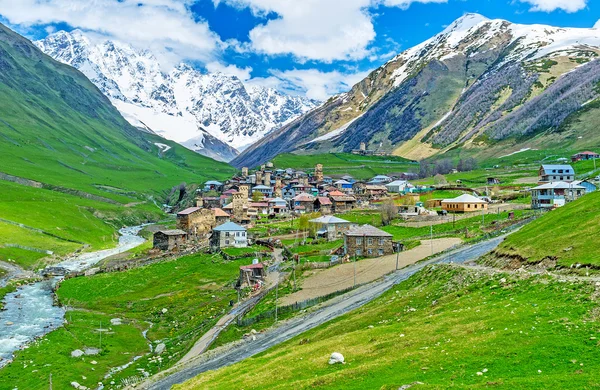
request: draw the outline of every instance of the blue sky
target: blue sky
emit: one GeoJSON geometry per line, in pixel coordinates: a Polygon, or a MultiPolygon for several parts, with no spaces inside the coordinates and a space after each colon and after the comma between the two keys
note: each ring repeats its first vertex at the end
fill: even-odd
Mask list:
{"type": "Polygon", "coordinates": [[[344,91],[396,54],[431,37],[464,13],[475,12],[490,18],[501,18],[517,23],[538,23],[566,27],[592,28],[600,18],[600,0],[199,0],[0,0],[0,20],[32,39],[39,39],[57,30],[81,29],[98,39],[108,38],[125,42],[139,48],[149,49],[156,54],[166,70],[182,60],[204,70],[234,74],[249,83],[271,86],[290,93],[301,94],[317,99],[324,99],[333,94],[344,91]]]}

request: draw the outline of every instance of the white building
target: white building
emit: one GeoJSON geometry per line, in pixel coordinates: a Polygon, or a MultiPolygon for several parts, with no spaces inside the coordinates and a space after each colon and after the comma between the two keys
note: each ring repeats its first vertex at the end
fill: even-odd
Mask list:
{"type": "Polygon", "coordinates": [[[405,180],[397,180],[390,183],[384,185],[389,193],[397,193],[408,192],[411,188],[415,187],[407,181],[405,180]]]}
{"type": "Polygon", "coordinates": [[[248,246],[247,229],[232,222],[227,222],[214,228],[211,237],[211,248],[214,250],[227,247],[235,247],[239,248],[248,246]]]}
{"type": "Polygon", "coordinates": [[[533,209],[550,209],[560,207],[571,201],[575,200],[582,196],[586,193],[586,188],[580,185],[564,182],[554,182],[541,185],[531,189],[532,197],[531,204],[533,209]]]}

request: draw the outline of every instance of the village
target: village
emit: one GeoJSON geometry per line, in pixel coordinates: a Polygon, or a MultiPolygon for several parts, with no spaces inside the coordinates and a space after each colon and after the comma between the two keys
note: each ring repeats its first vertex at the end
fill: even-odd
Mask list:
{"type": "MultiPolygon", "coordinates": [[[[493,221],[497,229],[515,222],[515,211],[525,212],[548,211],[564,205],[596,190],[595,180],[577,180],[572,166],[567,164],[541,164],[536,185],[522,190],[530,200],[528,204],[508,201],[486,187],[477,189],[465,187],[462,182],[427,185],[411,184],[419,179],[417,174],[410,172],[379,174],[368,180],[356,180],[351,175],[325,176],[323,164],[315,164],[314,169],[305,171],[275,166],[270,162],[253,171],[243,167],[239,174],[224,182],[208,181],[196,192],[195,206],[186,208],[176,213],[176,228],[155,231],[153,239],[153,252],[176,254],[181,252],[200,251],[223,254],[227,258],[247,258],[253,262],[240,267],[240,275],[236,288],[250,287],[255,293],[265,286],[268,265],[274,260],[267,254],[278,247],[282,253],[280,261],[308,262],[312,268],[325,268],[362,259],[379,258],[395,255],[397,264],[405,254],[401,253],[415,243],[410,238],[397,240],[384,226],[431,227],[430,246],[434,245],[433,226],[455,225],[456,221],[472,219],[476,215],[485,224],[486,215],[498,217],[505,212],[507,221],[493,221]],[[300,246],[313,246],[315,250],[299,251],[293,249],[300,246]],[[369,217],[378,224],[364,223],[369,217]],[[457,195],[453,197],[438,197],[438,195],[457,195]]],[[[573,162],[598,158],[598,153],[582,152],[571,157],[573,162]]],[[[487,180],[488,186],[498,186],[501,180],[491,176],[487,180]]],[[[464,237],[469,238],[469,230],[465,228],[464,237]]]]}

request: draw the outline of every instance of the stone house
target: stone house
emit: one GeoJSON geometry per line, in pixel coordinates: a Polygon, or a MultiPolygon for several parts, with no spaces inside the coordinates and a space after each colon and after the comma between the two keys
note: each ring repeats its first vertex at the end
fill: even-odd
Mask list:
{"type": "Polygon", "coordinates": [[[232,222],[228,222],[214,228],[210,240],[210,245],[212,250],[228,247],[235,247],[239,248],[248,246],[247,229],[232,222]]]}
{"type": "Polygon", "coordinates": [[[293,198],[293,206],[295,211],[303,213],[304,212],[309,213],[314,211],[314,204],[315,198],[312,194],[302,193],[293,198]]]}
{"type": "Polygon", "coordinates": [[[229,222],[231,217],[229,214],[220,208],[213,208],[213,210],[215,215],[216,225],[220,225],[224,223],[229,222]]]}
{"type": "Polygon", "coordinates": [[[318,226],[317,237],[321,238],[321,237],[325,238],[329,241],[334,241],[341,238],[344,232],[346,232],[356,225],[349,221],[333,216],[322,216],[315,219],[310,220],[309,222],[318,226]]]}
{"type": "Polygon", "coordinates": [[[350,229],[344,233],[344,252],[351,257],[377,257],[392,254],[394,253],[392,235],[370,225],[364,225],[359,227],[355,227],[350,229]]]}
{"type": "Polygon", "coordinates": [[[153,248],[158,249],[162,251],[170,251],[177,248],[177,249],[186,243],[187,239],[187,234],[184,230],[176,229],[174,230],[164,230],[154,233],[153,238],[153,248]]]}
{"type": "Polygon", "coordinates": [[[211,209],[195,207],[191,207],[181,211],[177,215],[177,228],[186,232],[190,236],[197,236],[209,233],[214,226],[216,226],[216,221],[214,211],[211,209]]]}
{"type": "Polygon", "coordinates": [[[314,210],[316,211],[320,211],[323,215],[327,215],[332,213],[332,203],[331,201],[328,197],[320,196],[318,197],[317,197],[314,203],[314,210]]]}
{"type": "Polygon", "coordinates": [[[346,195],[338,191],[334,191],[329,194],[329,198],[331,199],[332,203],[332,213],[342,213],[354,209],[356,205],[356,199],[352,196],[346,195]]]}

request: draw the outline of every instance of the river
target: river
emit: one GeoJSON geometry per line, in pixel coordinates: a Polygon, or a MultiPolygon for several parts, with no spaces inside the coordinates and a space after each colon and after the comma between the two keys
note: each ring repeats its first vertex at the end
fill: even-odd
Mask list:
{"type": "MultiPolygon", "coordinates": [[[[0,368],[9,363],[12,359],[14,352],[27,347],[28,343],[62,326],[64,322],[65,312],[64,308],[54,305],[53,288],[63,277],[56,277],[20,287],[14,292],[6,295],[4,299],[4,310],[0,312],[0,368]]],[[[61,267],[71,272],[80,272],[93,266],[102,260],[113,255],[125,252],[142,244],[145,240],[138,235],[143,226],[121,228],[118,246],[114,248],[100,251],[80,254],[55,265],[55,267],[61,267]]]]}

